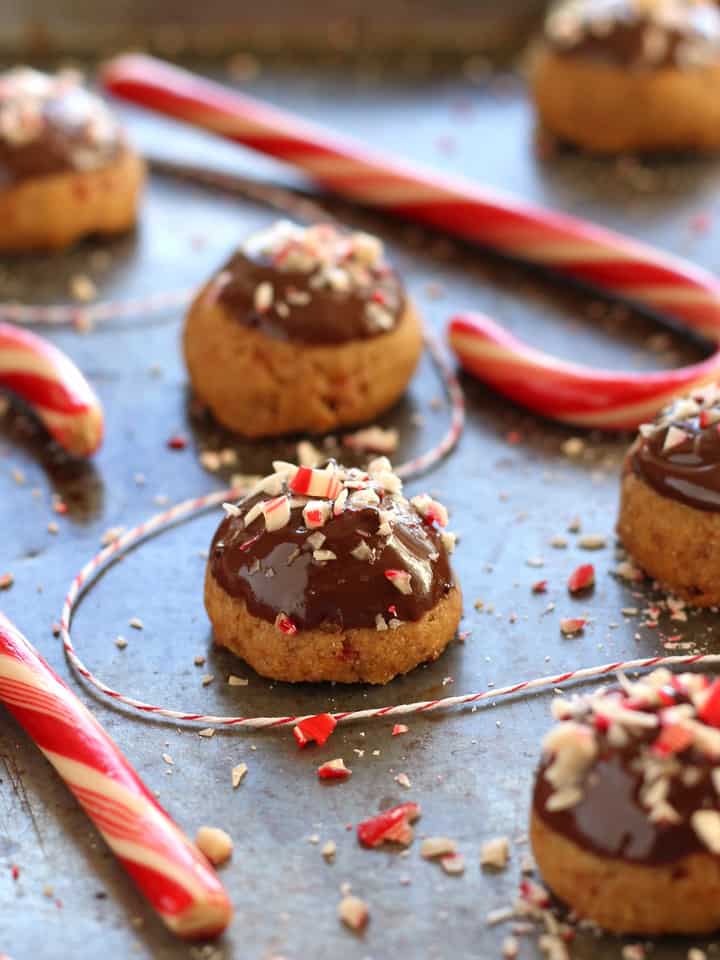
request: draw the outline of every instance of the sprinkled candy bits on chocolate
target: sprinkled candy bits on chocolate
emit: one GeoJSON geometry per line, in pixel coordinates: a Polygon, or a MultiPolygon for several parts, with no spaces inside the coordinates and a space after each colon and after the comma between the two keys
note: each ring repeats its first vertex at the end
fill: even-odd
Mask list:
{"type": "Polygon", "coordinates": [[[86,171],[102,167],[113,159],[123,144],[123,138],[117,123],[104,103],[85,89],[77,72],[67,70],[51,76],[26,67],[19,67],[0,74],[0,170],[9,182],[71,170],[86,171]]]}
{"type": "Polygon", "coordinates": [[[557,8],[548,19],[545,34],[555,50],[568,56],[585,56],[619,65],[648,70],[671,66],[686,69],[716,63],[720,60],[720,16],[710,3],[699,0],[570,0],[557,8]]]}
{"type": "Polygon", "coordinates": [[[580,914],[614,930],[642,932],[692,932],[715,928],[720,920],[720,908],[716,895],[720,878],[720,861],[705,862],[720,855],[720,680],[689,673],[674,675],[666,669],[659,669],[634,682],[621,675],[619,686],[568,699],[557,698],[552,711],[559,723],[544,737],[542,758],[534,789],[532,831],[535,857],[547,883],[580,914]],[[699,876],[711,902],[707,919],[687,903],[699,876]],[[681,914],[675,919],[665,915],[660,902],[665,895],[674,899],[681,914]],[[587,878],[582,890],[569,878],[581,874],[587,878]]]}
{"type": "Polygon", "coordinates": [[[277,461],[275,473],[263,479],[241,503],[225,505],[227,515],[213,542],[210,561],[213,574],[229,594],[243,598],[251,612],[288,631],[277,619],[282,618],[298,629],[342,630],[349,627],[398,628],[403,622],[416,620],[450,590],[452,579],[441,529],[447,522],[447,510],[429,497],[416,497],[410,502],[401,494],[402,484],[385,457],[372,461],[367,470],[339,468],[333,461],[321,470],[277,461]]]}
{"type": "Polygon", "coordinates": [[[630,464],[635,474],[661,495],[701,510],[720,511],[720,387],[713,383],[704,386],[688,396],[677,399],[661,411],[655,422],[642,424],[639,428],[639,439],[631,451],[630,464]]]}
{"type": "Polygon", "coordinates": [[[327,223],[304,226],[283,219],[249,237],[217,277],[220,301],[248,324],[272,336],[314,342],[342,342],[383,333],[395,327],[405,307],[405,295],[398,277],[385,261],[382,240],[366,233],[345,231],[327,223]]]}
{"type": "Polygon", "coordinates": [[[276,646],[286,665],[292,657],[315,657],[324,643],[341,673],[367,678],[362,662],[364,646],[375,657],[411,657],[417,640],[418,660],[401,664],[395,673],[438,655],[454,633],[459,616],[460,598],[448,561],[455,540],[444,531],[448,511],[426,494],[409,500],[402,495],[402,484],[385,457],[374,459],[366,470],[345,468],[331,461],[323,468],[299,467],[291,463],[275,462],[275,472],[262,480],[241,503],[225,505],[226,516],[213,539],[208,566],[206,601],[217,638],[253,662],[247,651],[237,649],[235,638],[243,633],[235,618],[249,616],[274,627],[262,646],[276,646]],[[231,605],[232,613],[221,622],[213,599],[222,590],[222,603],[231,605]],[[227,621],[234,632],[227,643],[227,621]],[[414,628],[421,636],[406,634],[414,628]]]}

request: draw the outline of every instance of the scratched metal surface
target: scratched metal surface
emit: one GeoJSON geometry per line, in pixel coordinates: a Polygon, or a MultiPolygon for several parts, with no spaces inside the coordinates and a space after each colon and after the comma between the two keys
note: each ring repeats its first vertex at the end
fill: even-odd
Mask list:
{"type": "MultiPolygon", "coordinates": [[[[222,825],[234,836],[237,852],[221,873],[238,911],[217,955],[242,960],[413,957],[440,960],[497,957],[505,929],[485,927],[485,914],[513,900],[524,846],[515,844],[510,867],[498,876],[480,871],[479,845],[493,835],[523,836],[539,737],[548,725],[549,695],[538,695],[479,709],[409,719],[409,734],[390,739],[390,722],[343,726],[323,749],[298,752],[289,731],[256,735],[234,731],[199,739],[196,730],[144,719],[99,701],[71,675],[51,630],[69,580],[109,527],[134,524],[156,511],[155,497],[178,500],[221,485],[198,464],[198,450],[232,445],[232,438],[193,416],[178,347],[180,315],[170,313],[101,327],[84,336],[65,330],[52,334],[96,384],[107,413],[107,443],[92,465],[63,463],[16,407],[0,421],[0,566],[16,576],[1,605],[96,713],[181,825],[191,833],[202,823],[222,825]],[[450,877],[420,858],[418,842],[407,853],[360,850],[348,826],[391,803],[411,798],[422,803],[420,833],[454,836],[468,859],[464,877],[450,877]],[[372,920],[362,938],[341,929],[334,913],[343,881],[369,902],[372,920]],[[354,772],[350,782],[329,787],[316,782],[315,766],[342,755],[354,772]],[[310,836],[337,842],[336,862],[327,866],[310,836]],[[229,769],[243,760],[250,769],[238,791],[231,790],[229,769]],[[191,440],[185,451],[168,451],[166,439],[179,431],[191,440]],[[69,503],[65,517],[50,511],[54,492],[69,503]],[[403,770],[412,780],[406,791],[392,778],[403,770]]],[[[439,469],[408,487],[436,491],[452,510],[452,527],[462,535],[455,566],[465,594],[466,643],[454,645],[440,661],[382,689],[296,688],[265,682],[229,655],[214,651],[201,600],[204,549],[219,518],[208,514],[157,538],[115,565],[81,604],[73,631],[78,648],[104,679],[147,700],[215,713],[274,714],[379,705],[474,690],[580,665],[658,652],[660,636],[619,611],[643,603],[612,577],[613,547],[593,555],[599,580],[592,596],[572,601],[563,587],[569,570],[588,558],[571,534],[565,551],[547,544],[577,514],[585,531],[613,535],[619,462],[626,438],[588,437],[585,457],[570,462],[560,450],[571,431],[539,421],[467,380],[468,426],[460,447],[439,469]],[[593,619],[584,636],[562,639],[559,616],[584,611],[593,619]],[[550,581],[546,596],[533,596],[529,586],[540,577],[550,581]],[[246,688],[226,685],[231,672],[250,678],[246,688]],[[136,615],[145,623],[141,632],[127,626],[136,615]],[[118,633],[129,638],[126,650],[114,646],[118,633]],[[207,655],[207,668],[193,666],[196,654],[207,655]],[[216,676],[210,687],[200,685],[205,671],[216,676]],[[543,556],[542,570],[526,564],[543,556]]],[[[719,177],[712,162],[678,161],[645,165],[582,160],[570,154],[540,161],[533,149],[532,118],[519,79],[507,76],[473,86],[458,71],[433,78],[288,68],[261,75],[251,85],[260,94],[396,151],[621,228],[717,268],[719,255],[712,220],[719,177]]],[[[0,948],[16,959],[210,956],[173,939],[146,908],[72,798],[18,727],[0,709],[0,948]]],[[[334,204],[332,212],[385,237],[429,323],[436,329],[459,307],[488,311],[537,344],[596,364],[650,366],[696,358],[699,349],[679,339],[665,352],[646,348],[655,326],[617,309],[599,321],[589,296],[561,288],[441,237],[334,204]]],[[[89,243],[62,257],[2,261],[0,296],[44,303],[64,299],[72,274],[89,273],[103,298],[198,284],[241,236],[273,215],[264,208],[203,188],[154,176],[138,234],[111,242],[89,243]]],[[[128,110],[137,141],[157,153],[267,177],[291,177],[271,164],[128,110]]],[[[423,450],[441,435],[448,410],[433,408],[441,387],[426,361],[402,403],[384,419],[403,428],[400,458],[423,450]]],[[[263,471],[282,446],[237,444],[241,472],[263,471]]],[[[661,628],[713,647],[715,622],[705,617],[661,628]]],[[[620,957],[620,942],[584,937],[573,946],[574,957],[620,957]]],[[[685,957],[689,941],[658,944],[657,959],[685,957]]],[[[532,937],[522,955],[539,956],[532,937]]]]}

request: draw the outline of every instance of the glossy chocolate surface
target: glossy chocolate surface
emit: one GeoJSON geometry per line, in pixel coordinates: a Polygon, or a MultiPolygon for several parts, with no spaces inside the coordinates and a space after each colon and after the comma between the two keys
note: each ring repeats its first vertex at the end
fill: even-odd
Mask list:
{"type": "MultiPolygon", "coordinates": [[[[582,796],[578,803],[568,809],[548,810],[547,803],[554,790],[544,775],[554,757],[550,755],[543,758],[536,777],[533,798],[533,808],[538,817],[552,829],[592,854],[649,866],[667,865],[693,853],[707,853],[708,849],[692,825],[691,815],[698,810],[718,810],[719,802],[712,775],[720,764],[720,756],[713,756],[692,745],[661,761],[662,752],[652,747],[663,727],[631,731],[627,744],[616,746],[589,716],[586,721],[593,729],[597,744],[597,755],[583,777],[581,785],[582,796]],[[666,799],[677,817],[654,821],[642,799],[642,791],[649,785],[646,777],[648,758],[651,764],[664,762],[669,784],[666,799]]],[[[668,686],[667,692],[677,704],[689,703],[688,697],[668,686]]]]}
{"type": "Polygon", "coordinates": [[[638,438],[629,455],[630,466],[637,476],[661,495],[699,510],[720,511],[720,412],[716,422],[713,410],[687,411],[678,403],[667,410],[648,436],[638,438]],[[670,443],[674,437],[681,438],[677,432],[667,438],[670,430],[681,431],[684,439],[670,443]]]}
{"type": "Polygon", "coordinates": [[[62,75],[49,76],[30,69],[20,68],[0,75],[0,185],[11,185],[16,182],[72,170],[84,171],[98,168],[110,163],[125,146],[122,131],[102,101],[81,86],[75,77],[62,75]]]}
{"type": "Polygon", "coordinates": [[[239,504],[241,515],[224,518],[212,541],[209,565],[213,576],[229,595],[244,600],[251,614],[273,623],[280,612],[285,613],[299,629],[341,630],[347,628],[376,627],[378,613],[387,620],[416,621],[446,596],[454,584],[447,553],[439,532],[421,518],[408,501],[383,494],[378,505],[356,506],[349,500],[342,515],[330,518],[320,530],[324,537],[320,550],[332,552],[336,558],[318,562],[307,538],[315,532],[304,524],[302,506],[293,506],[289,524],[273,532],[266,530],[262,515],[245,527],[243,516],[266,495],[260,493],[239,504]],[[412,593],[401,593],[384,574],[387,569],[410,572],[412,593]],[[379,532],[381,511],[390,511],[391,536],[379,532]],[[351,552],[360,546],[360,556],[351,552]],[[364,541],[370,553],[361,547],[364,541]]]}
{"type": "Polygon", "coordinates": [[[325,224],[303,229],[288,225],[288,238],[281,236],[266,245],[247,243],[234,254],[211,283],[218,300],[238,322],[269,337],[315,344],[339,344],[381,335],[398,325],[406,306],[404,287],[398,276],[378,254],[372,262],[360,262],[354,254],[354,238],[360,235],[341,232],[325,224]],[[270,292],[271,301],[262,309],[258,308],[258,292],[261,287],[270,292]],[[313,239],[318,233],[322,239],[317,245],[313,239]],[[301,256],[291,256],[299,249],[301,256]],[[305,256],[309,248],[314,254],[305,256]]]}
{"type": "Polygon", "coordinates": [[[567,4],[549,18],[545,35],[554,52],[570,57],[584,58],[623,67],[650,68],[676,67],[685,68],[720,62],[720,12],[711,1],[695,3],[678,0],[659,0],[653,5],[635,0],[584,0],[567,4]]]}

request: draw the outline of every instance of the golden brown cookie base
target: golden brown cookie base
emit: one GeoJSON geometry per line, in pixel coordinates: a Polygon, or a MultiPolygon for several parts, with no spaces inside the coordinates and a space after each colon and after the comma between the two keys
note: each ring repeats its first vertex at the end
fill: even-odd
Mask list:
{"type": "Polygon", "coordinates": [[[663,585],[695,606],[704,607],[720,604],[720,514],[696,509],[660,495],[630,470],[626,472],[622,480],[620,512],[617,529],[624,546],[638,566],[663,585]]]}
{"type": "Polygon", "coordinates": [[[0,252],[25,252],[35,250],[60,250],[89,234],[111,234],[125,231],[134,226],[145,175],[145,165],[141,157],[131,148],[124,148],[117,160],[100,169],[82,172],[70,171],[26,180],[0,192],[0,252]]]}
{"type": "Polygon", "coordinates": [[[397,629],[379,632],[373,628],[360,628],[331,633],[315,630],[300,631],[292,636],[285,635],[272,624],[249,613],[243,600],[232,597],[223,590],[208,568],[205,583],[205,606],[213,626],[215,642],[230,649],[245,660],[261,675],[288,682],[313,682],[332,681],[344,683],[361,682],[383,684],[425,662],[437,659],[455,635],[462,611],[462,599],[459,587],[454,587],[448,595],[418,621],[405,623],[397,629]]]}
{"type": "Polygon", "coordinates": [[[340,344],[318,345],[272,339],[243,325],[215,300],[212,282],[201,291],[188,312],[184,335],[185,357],[194,391],[199,400],[209,408],[220,423],[239,434],[253,438],[300,432],[323,433],[348,425],[369,421],[394,404],[405,390],[422,352],[422,328],[414,307],[409,303],[397,327],[386,334],[340,344]]]}
{"type": "Polygon", "coordinates": [[[563,835],[551,829],[534,811],[531,817],[530,834],[533,852],[543,879],[552,891],[582,918],[589,919],[610,932],[641,935],[710,933],[720,927],[720,858],[703,853],[692,854],[670,865],[644,866],[610,858],[603,858],[584,850],[563,835]]]}
{"type": "Polygon", "coordinates": [[[630,69],[557,54],[546,48],[537,54],[531,77],[532,94],[543,126],[561,139],[592,151],[612,153],[627,151],[712,151],[720,149],[720,66],[682,70],[674,67],[651,70],[630,69]]]}

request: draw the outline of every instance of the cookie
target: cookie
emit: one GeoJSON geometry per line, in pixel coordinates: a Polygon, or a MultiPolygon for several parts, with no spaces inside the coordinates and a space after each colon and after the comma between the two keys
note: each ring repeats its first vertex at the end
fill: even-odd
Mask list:
{"type": "Polygon", "coordinates": [[[202,289],[189,310],[184,331],[184,353],[194,393],[225,427],[247,437],[265,437],[299,432],[322,433],[373,419],[401,397],[418,363],[422,348],[422,326],[397,274],[385,262],[381,241],[367,234],[346,232],[324,224],[304,228],[283,220],[249,239],[202,289]]]}
{"type": "Polygon", "coordinates": [[[545,34],[531,69],[531,90],[542,126],[560,139],[589,150],[608,153],[655,151],[715,151],[720,145],[720,11],[711,0],[571,0],[557,7],[546,20],[545,34]]]}
{"type": "Polygon", "coordinates": [[[622,677],[620,686],[569,699],[557,699],[552,708],[558,723],[544,738],[542,759],[535,780],[531,819],[531,841],[536,862],[548,887],[578,915],[614,932],[646,935],[706,933],[720,928],[720,681],[698,674],[673,674],[662,668],[635,682],[622,677]]]}
{"type": "Polygon", "coordinates": [[[283,463],[238,505],[226,504],[227,513],[212,541],[205,579],[205,606],[213,627],[215,642],[239,654],[261,675],[284,681],[322,681],[384,683],[426,661],[438,658],[455,634],[461,614],[461,595],[448,562],[456,538],[444,529],[448,517],[444,507],[425,494],[407,501],[386,457],[376,459],[366,472],[329,463],[324,469],[298,467],[283,463]]]}
{"type": "Polygon", "coordinates": [[[75,73],[67,71],[51,76],[26,68],[16,68],[0,75],[0,219],[4,225],[0,237],[0,252],[64,249],[85,235],[122,233],[135,225],[144,179],[144,162],[129,144],[122,129],[103,102],[83,87],[75,73]]]}
{"type": "Polygon", "coordinates": [[[720,397],[720,389],[710,383],[691,396],[673,401],[653,423],[641,425],[639,435],[627,454],[622,480],[620,509],[617,529],[624,546],[638,566],[671,591],[697,607],[720,605],[720,397]]]}

